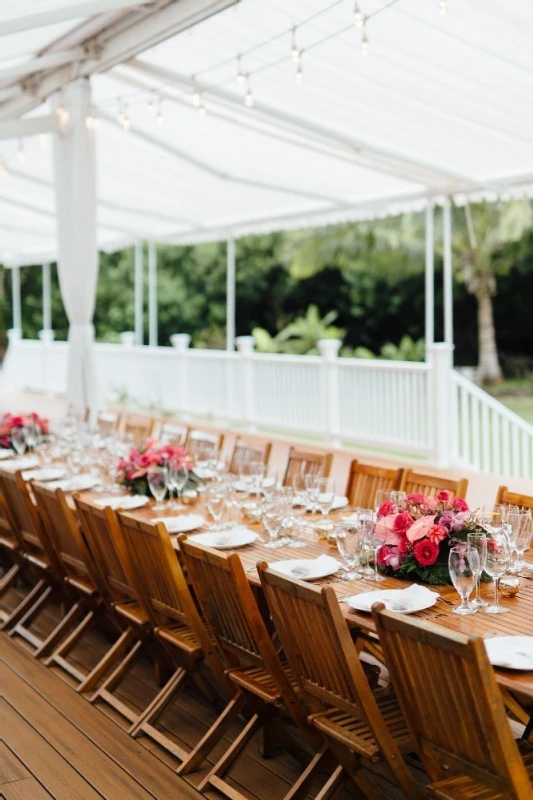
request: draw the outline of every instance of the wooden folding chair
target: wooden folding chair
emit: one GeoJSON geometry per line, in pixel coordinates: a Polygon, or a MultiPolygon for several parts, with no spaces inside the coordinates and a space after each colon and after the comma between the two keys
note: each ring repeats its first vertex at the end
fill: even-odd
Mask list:
{"type": "Polygon", "coordinates": [[[222,448],[224,440],[224,435],[200,430],[198,429],[189,430],[186,442],[186,448],[189,455],[195,461],[207,446],[213,446],[219,452],[222,448]]]}
{"type": "Polygon", "coordinates": [[[499,486],[495,503],[497,505],[515,505],[522,508],[528,509],[533,511],[533,496],[512,492],[510,492],[506,486],[499,486]]]}
{"type": "Polygon", "coordinates": [[[332,587],[317,588],[299,581],[292,581],[272,571],[264,563],[257,565],[263,590],[288,660],[301,686],[304,699],[311,713],[307,720],[319,732],[337,760],[352,780],[357,790],[370,799],[384,797],[364,767],[370,767],[379,761],[384,763],[409,800],[422,799],[422,795],[401,754],[413,751],[413,743],[396,698],[392,692],[383,690],[372,691],[332,587]]]}
{"type": "Polygon", "coordinates": [[[333,459],[332,453],[323,454],[290,447],[287,465],[283,483],[284,486],[291,486],[293,478],[297,474],[306,475],[316,474],[325,477],[329,477],[333,459]]]}
{"type": "Polygon", "coordinates": [[[242,464],[251,460],[255,460],[266,466],[268,463],[272,446],[271,442],[263,442],[260,438],[255,439],[238,437],[236,441],[231,458],[229,468],[229,472],[233,474],[239,474],[242,464]]]}
{"type": "Polygon", "coordinates": [[[362,508],[374,508],[376,493],[379,489],[391,491],[400,489],[403,473],[402,469],[394,470],[361,463],[354,459],[351,463],[346,492],[350,506],[362,508]]]}
{"type": "Polygon", "coordinates": [[[451,492],[452,497],[458,496],[464,499],[466,495],[468,484],[468,479],[451,480],[437,476],[418,473],[411,469],[404,470],[403,482],[400,489],[409,494],[420,492],[428,496],[435,496],[439,490],[447,490],[451,492]]]}
{"type": "MultiPolygon", "coordinates": [[[[201,792],[212,786],[234,800],[244,797],[226,782],[225,777],[259,726],[271,740],[293,752],[299,752],[299,746],[289,731],[281,724],[282,712],[288,713],[291,720],[311,745],[313,754],[320,749],[322,757],[327,755],[315,731],[306,722],[306,712],[299,698],[299,689],[291,669],[284,658],[279,656],[272,638],[272,626],[268,618],[261,613],[238,555],[234,554],[228,557],[214,550],[188,541],[186,535],[179,536],[180,550],[194,590],[206,619],[217,640],[227,666],[227,673],[234,686],[233,697],[218,719],[177,771],[182,775],[197,768],[219,740],[230,723],[247,702],[253,714],[243,731],[228,748],[198,787],[201,792]]],[[[291,790],[291,798],[306,797],[312,775],[308,773],[306,782],[291,790]]],[[[316,758],[315,766],[323,768],[324,758],[316,758]]],[[[309,761],[311,756],[304,754],[305,762],[309,761]]]]}
{"type": "Polygon", "coordinates": [[[8,630],[11,637],[19,636],[36,648],[41,647],[46,640],[30,629],[30,625],[50,600],[53,592],[59,591],[63,601],[71,605],[73,601],[66,594],[63,581],[64,571],[56,553],[44,529],[36,507],[30,495],[28,487],[20,472],[15,473],[0,469],[0,489],[11,529],[18,541],[25,572],[36,579],[32,588],[15,609],[3,619],[1,627],[8,630]]]}
{"type": "Polygon", "coordinates": [[[133,737],[145,733],[183,762],[190,754],[155,727],[156,722],[182,685],[184,678],[188,675],[204,695],[213,700],[213,691],[200,670],[202,662],[206,662],[222,687],[228,686],[229,682],[226,678],[214,639],[209,633],[197,609],[165,526],[161,523],[156,524],[139,520],[130,514],[117,513],[123,539],[135,577],[143,606],[154,624],[155,637],[168,654],[176,669],[172,676],[156,697],[129,730],[133,737]]]}
{"type": "MultiPolygon", "coordinates": [[[[4,572],[0,578],[0,599],[4,596],[21,576],[24,567],[23,544],[17,534],[16,525],[10,522],[9,515],[5,502],[0,493],[0,564],[3,565],[4,572]]],[[[10,614],[6,611],[0,608],[0,623],[4,623],[10,614]]]]}
{"type": "Polygon", "coordinates": [[[120,418],[118,429],[119,434],[127,437],[131,437],[135,446],[142,446],[148,440],[152,438],[153,432],[155,425],[155,419],[150,415],[134,413],[124,413],[120,418]]]}
{"type": "Polygon", "coordinates": [[[140,595],[115,513],[111,508],[102,508],[75,495],[74,501],[84,537],[101,576],[104,586],[104,600],[110,614],[116,618],[123,632],[113,647],[80,685],[77,690],[81,693],[92,691],[102,677],[111,667],[119,662],[113,671],[88,699],[93,704],[100,700],[105,701],[133,724],[138,720],[140,713],[116,697],[113,692],[125,675],[142,649],[153,654],[153,629],[150,620],[139,599],[140,595]]]}
{"type": "Polygon", "coordinates": [[[529,746],[527,755],[522,759],[508,722],[503,701],[482,638],[477,636],[468,637],[421,620],[409,619],[387,611],[383,604],[375,604],[373,614],[394,687],[424,767],[429,777],[428,794],[440,800],[533,800],[533,751],[529,746]]]}
{"type": "Polygon", "coordinates": [[[180,446],[184,446],[188,435],[188,426],[176,420],[168,419],[159,419],[155,421],[151,436],[163,445],[180,446]]]}

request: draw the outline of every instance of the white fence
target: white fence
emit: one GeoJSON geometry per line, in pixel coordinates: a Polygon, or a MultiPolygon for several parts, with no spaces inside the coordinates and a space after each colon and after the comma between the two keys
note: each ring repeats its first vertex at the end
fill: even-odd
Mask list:
{"type": "MultiPolygon", "coordinates": [[[[131,407],[152,407],[181,415],[226,420],[249,429],[258,428],[301,433],[331,442],[356,443],[389,452],[401,452],[422,456],[435,465],[460,467],[522,478],[533,477],[533,427],[451,368],[450,350],[444,345],[433,345],[428,363],[394,362],[337,357],[338,343],[332,340],[321,342],[321,356],[292,356],[254,353],[251,337],[239,337],[237,352],[189,349],[186,335],[177,335],[172,348],[132,346],[127,336],[123,345],[97,344],[95,348],[106,399],[110,402],[120,400],[131,407]]],[[[25,340],[12,336],[2,371],[3,389],[30,389],[62,394],[66,388],[67,343],[25,340]]]]}

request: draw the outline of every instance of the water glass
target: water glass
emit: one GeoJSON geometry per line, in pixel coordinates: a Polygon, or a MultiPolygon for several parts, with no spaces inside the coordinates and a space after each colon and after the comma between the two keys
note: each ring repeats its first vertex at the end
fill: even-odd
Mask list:
{"type": "Polygon", "coordinates": [[[300,541],[300,537],[304,526],[303,520],[307,511],[307,494],[305,488],[305,482],[302,475],[296,475],[293,479],[293,483],[290,503],[292,504],[290,509],[293,524],[291,541],[288,547],[295,548],[299,548],[307,546],[305,542],[300,541]]]}
{"type": "Polygon", "coordinates": [[[384,504],[388,502],[394,502],[393,495],[394,497],[394,491],[380,489],[376,491],[374,504],[376,512],[376,514],[384,504]]]}
{"type": "Polygon", "coordinates": [[[308,501],[308,505],[312,513],[316,513],[318,504],[318,498],[320,490],[320,484],[321,476],[314,474],[308,474],[304,476],[308,501]]]}
{"type": "Polygon", "coordinates": [[[29,449],[34,449],[38,444],[40,440],[41,436],[41,431],[39,426],[35,423],[30,423],[24,427],[26,443],[29,449]]]}
{"type": "Polygon", "coordinates": [[[265,547],[275,549],[283,546],[284,542],[279,536],[283,523],[289,512],[287,504],[285,500],[274,500],[272,501],[264,501],[262,507],[262,519],[263,525],[269,536],[269,541],[265,543],[265,547]]]}
{"type": "Polygon", "coordinates": [[[26,437],[26,430],[22,427],[17,428],[13,428],[11,432],[11,440],[16,453],[20,456],[24,455],[27,446],[26,437]]]}
{"type": "Polygon", "coordinates": [[[363,543],[363,535],[361,525],[357,519],[350,519],[346,518],[339,521],[335,528],[337,547],[343,561],[349,570],[340,576],[340,580],[348,581],[362,577],[362,572],[359,566],[361,551],[363,543]]]}
{"type": "Polygon", "coordinates": [[[331,510],[335,497],[335,485],[332,478],[324,478],[322,477],[317,480],[318,491],[318,495],[316,500],[316,504],[323,516],[327,515],[331,510]]]}
{"type": "Polygon", "coordinates": [[[147,473],[147,480],[150,491],[156,502],[153,508],[159,510],[165,507],[162,502],[167,492],[168,474],[167,468],[162,466],[152,466],[147,473]]]}
{"type": "Polygon", "coordinates": [[[370,549],[373,554],[373,558],[374,570],[372,575],[368,575],[368,580],[372,580],[378,582],[385,580],[383,576],[378,573],[378,553],[383,545],[383,541],[376,536],[376,527],[374,519],[372,517],[361,520],[362,529],[364,538],[364,542],[370,549]]]}
{"type": "Polygon", "coordinates": [[[448,564],[449,571],[452,582],[461,597],[461,605],[453,609],[453,613],[460,615],[467,615],[477,613],[477,608],[468,602],[470,595],[476,584],[477,577],[480,571],[480,562],[478,550],[465,543],[462,543],[451,548],[449,553],[448,564]]]}
{"type": "Polygon", "coordinates": [[[217,530],[221,528],[220,522],[226,508],[227,491],[221,484],[212,484],[206,488],[206,505],[207,509],[214,521],[214,525],[211,526],[210,530],[217,530]]]}
{"type": "Polygon", "coordinates": [[[486,565],[487,551],[487,536],[485,533],[475,532],[467,534],[467,542],[469,546],[473,548],[478,552],[479,560],[479,570],[476,576],[476,594],[474,600],[470,601],[473,608],[483,608],[489,604],[480,597],[480,587],[481,577],[486,565]]]}
{"type": "Polygon", "coordinates": [[[507,522],[508,522],[510,539],[513,547],[517,554],[517,559],[511,570],[513,572],[518,572],[529,567],[528,563],[523,559],[524,551],[529,548],[531,540],[533,523],[531,511],[527,510],[521,511],[513,511],[508,513],[507,522]]]}
{"type": "Polygon", "coordinates": [[[508,571],[510,564],[510,547],[506,537],[502,532],[487,540],[487,556],[485,570],[494,582],[494,603],[485,608],[485,613],[496,614],[506,613],[510,610],[498,604],[498,592],[499,582],[502,576],[508,571]]]}
{"type": "Polygon", "coordinates": [[[168,466],[168,477],[174,491],[176,491],[177,498],[180,497],[189,479],[189,471],[182,461],[171,461],[168,466]]]}
{"type": "Polygon", "coordinates": [[[268,472],[264,477],[261,482],[261,489],[262,493],[265,498],[272,498],[277,489],[279,484],[278,479],[278,471],[276,467],[269,467],[268,472]]]}

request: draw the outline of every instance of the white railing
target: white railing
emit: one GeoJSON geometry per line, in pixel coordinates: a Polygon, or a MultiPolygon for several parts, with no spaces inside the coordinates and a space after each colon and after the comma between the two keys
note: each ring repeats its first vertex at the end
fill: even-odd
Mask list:
{"type": "MultiPolygon", "coordinates": [[[[108,402],[121,401],[128,406],[159,409],[180,415],[225,420],[248,429],[258,428],[299,433],[334,443],[354,443],[393,453],[400,452],[421,456],[437,466],[478,470],[518,478],[533,478],[533,427],[451,368],[451,350],[445,345],[433,345],[428,363],[394,362],[337,357],[339,342],[327,339],[320,343],[321,356],[297,356],[254,353],[252,337],[239,337],[236,352],[189,349],[187,335],[173,336],[174,347],[136,347],[125,334],[123,344],[94,345],[105,395],[108,402]]],[[[11,339],[1,374],[3,389],[31,389],[54,393],[66,392],[67,343],[61,342],[23,340],[14,335],[11,339]]]]}
{"type": "Polygon", "coordinates": [[[502,404],[459,373],[454,372],[453,377],[454,393],[453,402],[456,420],[454,461],[459,465],[476,470],[517,478],[528,479],[533,478],[533,427],[502,404]]]}

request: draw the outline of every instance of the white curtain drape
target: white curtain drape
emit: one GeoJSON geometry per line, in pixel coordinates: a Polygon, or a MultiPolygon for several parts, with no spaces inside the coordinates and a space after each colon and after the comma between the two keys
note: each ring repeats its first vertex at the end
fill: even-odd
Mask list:
{"type": "Polygon", "coordinates": [[[86,120],[91,111],[91,89],[88,79],[78,79],[64,89],[60,96],[54,97],[53,106],[63,120],[62,131],[55,137],[54,152],[59,280],[62,297],[69,323],[69,347],[67,389],[67,401],[81,411],[88,409],[93,418],[102,406],[100,384],[93,347],[94,339],[93,321],[98,273],[98,256],[96,230],[95,132],[87,126],[86,120]]]}

